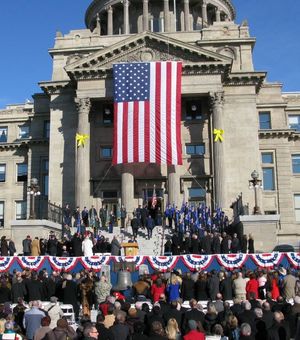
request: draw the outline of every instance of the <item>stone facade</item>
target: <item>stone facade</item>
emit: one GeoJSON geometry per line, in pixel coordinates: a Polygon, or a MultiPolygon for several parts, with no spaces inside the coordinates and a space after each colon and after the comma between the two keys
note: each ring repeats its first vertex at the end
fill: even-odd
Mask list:
{"type": "Polygon", "coordinates": [[[300,94],[282,93],[281,84],[265,82],[266,73],[254,70],[252,53],[256,40],[251,37],[246,23],[235,24],[235,10],[230,0],[187,0],[176,3],[177,7],[173,8],[174,1],[134,0],[94,0],[86,11],[86,30],[74,30],[65,35],[57,34],[54,47],[50,49],[53,65],[52,79],[39,84],[45,94],[34,95],[34,105],[12,106],[0,112],[0,125],[8,128],[8,141],[0,143],[0,164],[6,164],[6,180],[0,184],[2,188],[0,200],[5,202],[5,228],[9,234],[11,221],[15,219],[15,200],[27,200],[26,182],[16,184],[14,169],[16,162],[28,162],[28,178],[37,177],[42,187],[47,175],[49,179],[48,191],[42,190],[42,196],[54,203],[62,205],[68,202],[72,207],[95,206],[98,210],[103,203],[110,209],[118,209],[122,203],[131,211],[156,189],[164,204],[168,202],[180,205],[183,200],[205,201],[211,208],[222,207],[229,215],[231,205],[241,192],[250,214],[254,207],[254,193],[248,187],[251,172],[256,168],[264,182],[264,189],[258,189],[258,204],[263,214],[280,214],[280,223],[278,227],[278,242],[297,243],[300,202],[300,181],[296,164],[298,154],[300,160],[300,145],[298,139],[300,127],[300,94]],[[113,93],[112,64],[118,62],[153,61],[158,60],[181,60],[183,64],[182,93],[182,115],[181,130],[184,160],[182,166],[170,167],[150,164],[111,166],[111,151],[113,144],[113,93]],[[25,122],[30,125],[30,136],[21,142],[17,137],[17,125],[25,122]],[[75,133],[90,135],[83,148],[76,148],[75,133]],[[224,142],[214,142],[213,128],[224,130],[224,142]],[[50,121],[49,139],[43,135],[45,121],[50,121]],[[49,174],[41,164],[49,159],[49,174]],[[299,118],[299,125],[294,123],[299,118]]]}

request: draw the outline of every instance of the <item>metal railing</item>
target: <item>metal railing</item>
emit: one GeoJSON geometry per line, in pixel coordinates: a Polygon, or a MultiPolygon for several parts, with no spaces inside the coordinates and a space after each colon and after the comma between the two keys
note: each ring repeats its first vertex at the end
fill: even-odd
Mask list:
{"type": "Polygon", "coordinates": [[[45,198],[41,197],[37,211],[37,218],[40,219],[45,219],[62,225],[63,221],[63,208],[59,205],[55,203],[50,202],[45,196],[45,198]]]}

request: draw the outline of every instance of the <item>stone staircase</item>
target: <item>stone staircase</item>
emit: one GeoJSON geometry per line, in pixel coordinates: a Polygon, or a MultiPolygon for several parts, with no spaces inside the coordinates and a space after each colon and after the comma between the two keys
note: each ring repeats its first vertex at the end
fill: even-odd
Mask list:
{"type": "MultiPolygon", "coordinates": [[[[163,235],[163,226],[156,226],[153,230],[151,239],[146,239],[147,235],[147,230],[140,228],[138,232],[137,242],[139,247],[139,255],[146,255],[159,256],[162,254],[163,246],[167,239],[171,235],[169,229],[165,228],[165,235],[163,235]],[[164,236],[164,242],[162,239],[164,236]]],[[[109,239],[111,241],[114,235],[117,235],[118,239],[121,243],[124,242],[126,243],[128,240],[132,239],[132,230],[130,226],[123,230],[118,226],[114,228],[112,234],[108,233],[108,228],[100,228],[101,233],[104,237],[109,239]]]]}

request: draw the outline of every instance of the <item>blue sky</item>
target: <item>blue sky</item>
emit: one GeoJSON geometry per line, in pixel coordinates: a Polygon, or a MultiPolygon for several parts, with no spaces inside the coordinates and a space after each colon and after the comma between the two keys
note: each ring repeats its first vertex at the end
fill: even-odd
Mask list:
{"type": "MultiPolygon", "coordinates": [[[[0,5],[0,30],[1,34],[0,43],[0,109],[11,103],[21,103],[30,98],[32,94],[40,91],[37,82],[51,79],[51,60],[47,49],[53,47],[56,30],[66,33],[73,29],[84,28],[84,13],[91,0],[25,0],[9,1],[1,0],[0,5]]],[[[300,0],[237,0],[233,0],[237,13],[237,24],[247,18],[250,28],[251,36],[256,37],[257,41],[254,53],[254,59],[255,69],[259,71],[268,71],[268,80],[284,82],[284,91],[300,91],[300,27],[299,23],[300,13],[300,0]]]]}

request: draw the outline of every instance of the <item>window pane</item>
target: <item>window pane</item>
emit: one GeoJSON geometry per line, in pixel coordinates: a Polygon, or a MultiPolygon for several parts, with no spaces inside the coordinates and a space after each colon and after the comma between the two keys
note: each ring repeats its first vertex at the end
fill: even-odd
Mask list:
{"type": "Polygon", "coordinates": [[[27,180],[27,175],[28,169],[27,164],[17,164],[17,181],[20,182],[26,182],[27,180]]]}
{"type": "Polygon", "coordinates": [[[206,193],[206,190],[202,188],[190,188],[188,189],[189,191],[189,196],[190,198],[201,197],[205,197],[206,193]]]}
{"type": "Polygon", "coordinates": [[[103,158],[111,158],[112,156],[112,148],[102,148],[101,150],[101,154],[103,158]]]}
{"type": "Polygon", "coordinates": [[[262,163],[269,163],[267,164],[273,163],[273,154],[271,153],[262,153],[262,163]]]}
{"type": "Polygon", "coordinates": [[[25,125],[23,126],[19,126],[19,139],[29,138],[29,126],[25,125]]]}
{"type": "Polygon", "coordinates": [[[259,115],[259,128],[262,129],[271,129],[270,112],[260,112],[259,115]]]}
{"type": "Polygon", "coordinates": [[[49,177],[48,175],[44,175],[43,178],[43,192],[45,196],[48,196],[48,185],[49,177]]]}
{"type": "Polygon", "coordinates": [[[5,182],[6,176],[6,166],[7,165],[3,164],[1,165],[0,166],[0,182],[5,182]]]}
{"type": "Polygon", "coordinates": [[[45,121],[44,124],[44,137],[48,139],[50,138],[50,121],[45,121]]]}
{"type": "Polygon", "coordinates": [[[300,209],[296,210],[295,211],[296,222],[300,222],[300,209]]]}
{"type": "Polygon", "coordinates": [[[203,144],[197,144],[193,145],[186,145],[186,154],[191,155],[204,155],[205,151],[205,145],[203,144]]]}
{"type": "Polygon", "coordinates": [[[296,195],[294,195],[294,204],[296,209],[300,209],[300,195],[298,194],[296,195]]]}
{"type": "Polygon", "coordinates": [[[103,198],[117,198],[118,194],[117,196],[117,191],[103,191],[103,198]]]}
{"type": "Polygon", "coordinates": [[[44,160],[43,163],[43,171],[48,172],[49,168],[49,160],[44,160]]]}
{"type": "Polygon", "coordinates": [[[0,227],[4,227],[4,202],[2,201],[0,201],[0,227]]]}
{"type": "Polygon", "coordinates": [[[274,169],[272,168],[263,168],[263,189],[266,190],[275,190],[274,179],[274,169]]]}
{"type": "Polygon", "coordinates": [[[186,104],[186,119],[189,120],[194,119],[198,119],[196,120],[202,119],[202,106],[201,101],[197,100],[193,100],[195,101],[187,101],[186,104]]]}
{"type": "Polygon", "coordinates": [[[106,124],[112,124],[113,122],[113,109],[112,105],[107,105],[109,106],[105,106],[103,110],[103,123],[106,124]]]}
{"type": "Polygon", "coordinates": [[[22,219],[26,219],[27,206],[27,202],[25,201],[18,201],[20,202],[16,202],[16,219],[18,220],[22,219]]]}
{"type": "Polygon", "coordinates": [[[289,124],[289,128],[294,129],[298,131],[300,131],[300,115],[290,115],[289,117],[288,115],[289,124]]]}
{"type": "Polygon", "coordinates": [[[300,172],[300,155],[292,155],[292,163],[293,173],[295,174],[299,174],[300,172]]]}
{"type": "Polygon", "coordinates": [[[7,132],[8,128],[6,127],[0,127],[0,142],[7,142],[7,132]]]}

